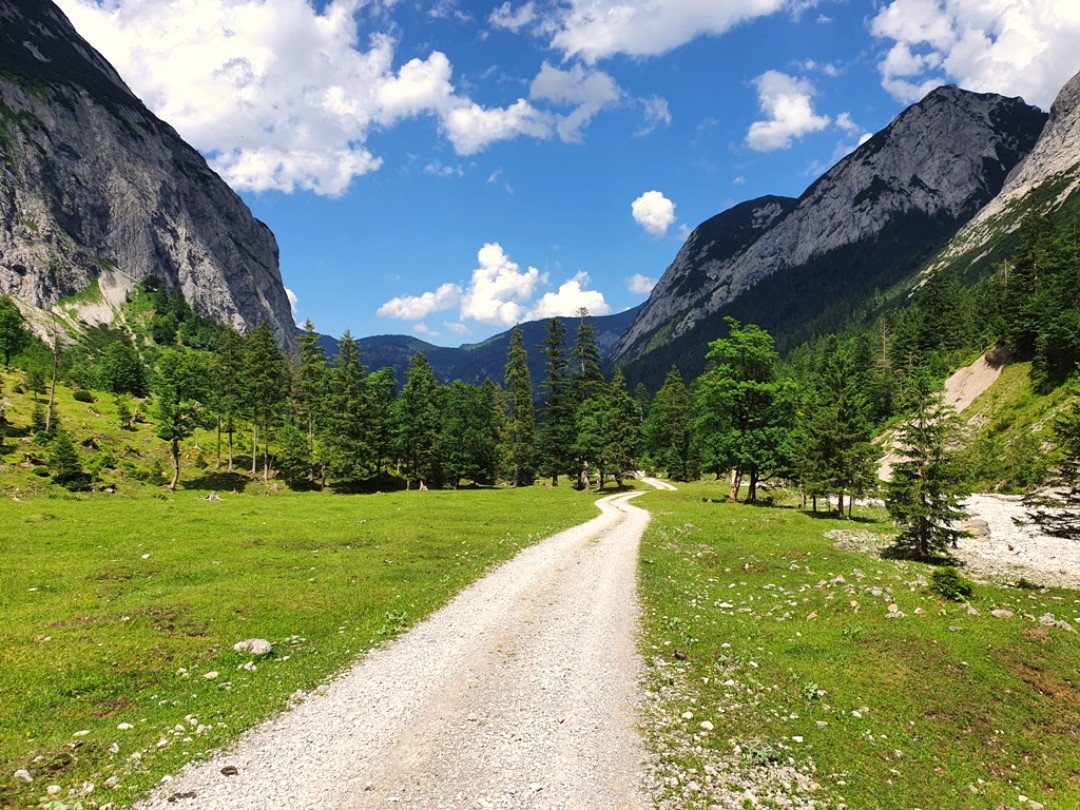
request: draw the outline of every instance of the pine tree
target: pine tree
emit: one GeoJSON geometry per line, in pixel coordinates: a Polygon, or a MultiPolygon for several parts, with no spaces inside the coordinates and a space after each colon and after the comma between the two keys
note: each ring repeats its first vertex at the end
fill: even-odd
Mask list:
{"type": "Polygon", "coordinates": [[[393,452],[393,405],[395,400],[397,387],[394,368],[385,367],[368,376],[369,405],[371,426],[370,434],[377,474],[382,473],[384,463],[391,459],[393,452]]]}
{"type": "Polygon", "coordinates": [[[582,489],[588,489],[592,470],[596,470],[598,481],[598,489],[603,489],[605,478],[605,465],[608,442],[608,408],[604,396],[595,396],[587,399],[578,406],[575,416],[575,433],[572,448],[580,466],[579,484],[582,489]]]}
{"type": "Polygon", "coordinates": [[[268,325],[264,323],[254,329],[245,339],[243,345],[243,393],[246,409],[252,421],[252,477],[256,474],[259,437],[263,442],[263,481],[268,483],[270,467],[269,451],[270,429],[275,422],[287,391],[287,377],[285,359],[268,325]]]}
{"type": "Polygon", "coordinates": [[[325,351],[319,341],[319,335],[315,332],[313,322],[309,319],[304,322],[304,330],[299,341],[299,349],[295,388],[297,396],[297,408],[306,431],[309,461],[309,478],[313,478],[316,461],[316,421],[325,410],[323,406],[327,394],[328,374],[328,364],[325,351]]]}
{"type": "Polygon", "coordinates": [[[442,414],[438,445],[439,463],[446,480],[456,489],[463,478],[478,483],[488,483],[494,478],[498,457],[497,450],[498,436],[494,422],[492,388],[473,387],[457,380],[443,388],[442,414]]]}
{"type": "Polygon", "coordinates": [[[57,429],[51,441],[49,448],[50,452],[48,465],[54,482],[70,490],[76,490],[85,489],[87,485],[87,477],[76,449],[69,435],[63,429],[57,429]]]}
{"type": "Polygon", "coordinates": [[[278,468],[283,479],[290,484],[295,484],[309,479],[311,466],[309,444],[306,432],[297,426],[291,418],[284,423],[278,436],[279,451],[278,456],[278,468]]]}
{"type": "Polygon", "coordinates": [[[911,415],[898,429],[896,447],[905,458],[893,466],[893,478],[886,487],[886,505],[889,513],[902,530],[896,541],[898,547],[922,559],[944,554],[949,544],[954,546],[961,533],[953,524],[967,516],[959,504],[966,493],[961,470],[957,466],[950,446],[957,432],[954,413],[946,406],[940,393],[929,391],[925,385],[911,415]]]}
{"type": "Polygon", "coordinates": [[[692,406],[690,394],[677,367],[673,365],[666,376],[664,383],[653,399],[645,428],[649,451],[658,465],[665,470],[668,477],[680,481],[690,481],[698,476],[697,459],[694,450],[691,427],[692,419],[692,406]]]}
{"type": "Polygon", "coordinates": [[[330,474],[338,480],[359,481],[371,478],[377,470],[377,459],[373,442],[370,399],[367,372],[363,363],[359,345],[347,330],[339,343],[338,353],[326,385],[326,407],[323,419],[325,453],[330,474]]]}
{"type": "Polygon", "coordinates": [[[157,436],[169,443],[170,459],[172,463],[172,474],[168,487],[175,492],[180,477],[181,463],[180,445],[182,441],[191,436],[194,431],[205,423],[207,416],[203,406],[208,397],[209,367],[203,356],[195,352],[177,349],[166,349],[161,355],[155,380],[155,419],[157,426],[157,436]]]}
{"type": "Polygon", "coordinates": [[[511,336],[505,373],[505,385],[508,408],[508,417],[505,432],[506,460],[509,470],[510,481],[513,486],[524,486],[532,483],[535,475],[535,421],[533,395],[522,328],[516,326],[511,336]]]}
{"type": "Polygon", "coordinates": [[[437,450],[440,427],[440,387],[432,369],[424,354],[417,352],[411,360],[400,399],[401,437],[401,451],[407,480],[416,481],[423,485],[437,481],[441,474],[437,450]]]}
{"type": "Polygon", "coordinates": [[[0,296],[0,354],[3,358],[4,367],[10,366],[11,357],[19,353],[30,344],[31,338],[29,331],[25,328],[25,321],[20,311],[9,296],[0,296]]]}
{"type": "Polygon", "coordinates": [[[115,394],[130,394],[142,397],[146,392],[146,374],[141,357],[127,337],[110,343],[101,362],[100,371],[102,382],[109,391],[115,394]]]}
{"type": "Polygon", "coordinates": [[[115,398],[115,405],[117,413],[117,420],[121,428],[125,430],[130,430],[132,426],[133,416],[130,406],[126,397],[120,395],[115,398]]]}
{"type": "MultiPolygon", "coordinates": [[[[227,472],[233,473],[234,467],[234,438],[238,422],[245,403],[244,340],[234,329],[224,329],[218,335],[213,356],[211,374],[213,385],[212,405],[217,416],[219,431],[224,430],[228,440],[227,472]]],[[[218,449],[220,462],[220,439],[218,449]]]]}
{"type": "Polygon", "coordinates": [[[541,427],[539,449],[542,471],[551,478],[552,486],[557,486],[559,475],[570,472],[572,465],[570,449],[572,442],[575,416],[568,375],[568,365],[565,355],[566,327],[559,318],[551,318],[548,323],[545,340],[541,345],[540,350],[545,359],[545,377],[541,390],[545,398],[544,408],[541,415],[541,427]]]}
{"type": "Polygon", "coordinates": [[[572,350],[572,387],[575,406],[579,405],[588,399],[600,396],[604,393],[605,384],[601,366],[601,361],[595,327],[586,321],[588,310],[583,308],[578,311],[579,321],[576,336],[575,344],[572,350]]]}
{"type": "Polygon", "coordinates": [[[633,474],[638,468],[637,452],[641,442],[640,406],[629,394],[623,373],[620,368],[615,374],[610,384],[607,405],[607,442],[604,453],[604,464],[615,479],[617,486],[621,488],[623,479],[633,474]]]}

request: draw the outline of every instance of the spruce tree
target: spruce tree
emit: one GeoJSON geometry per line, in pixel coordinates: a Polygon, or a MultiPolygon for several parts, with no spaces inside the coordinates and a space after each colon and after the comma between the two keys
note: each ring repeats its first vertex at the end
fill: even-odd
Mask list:
{"type": "Polygon", "coordinates": [[[437,450],[441,425],[440,404],[440,387],[432,369],[424,354],[417,352],[411,360],[400,399],[401,439],[401,449],[405,475],[408,481],[416,481],[420,484],[436,483],[441,474],[437,450]]]}
{"type": "Polygon", "coordinates": [[[559,318],[552,318],[548,321],[546,336],[539,350],[545,359],[545,376],[541,389],[545,402],[541,417],[539,451],[542,472],[551,478],[552,486],[558,486],[558,475],[570,472],[572,465],[570,447],[572,443],[575,414],[568,374],[568,364],[565,353],[566,327],[559,318]]]}
{"type": "Polygon", "coordinates": [[[505,372],[505,384],[508,412],[505,433],[505,455],[511,484],[516,487],[532,484],[535,474],[535,421],[533,395],[523,334],[520,326],[516,326],[511,335],[505,372]]]}
{"type": "Polygon", "coordinates": [[[133,414],[128,401],[122,394],[115,398],[115,405],[117,413],[117,420],[121,429],[128,430],[132,429],[133,414]]]}
{"type": "Polygon", "coordinates": [[[106,350],[101,362],[100,371],[102,382],[109,391],[115,394],[130,394],[142,397],[146,392],[146,374],[140,354],[126,337],[110,344],[106,350]]]}
{"type": "Polygon", "coordinates": [[[666,376],[664,383],[652,400],[649,416],[645,428],[648,439],[648,448],[655,462],[666,471],[667,476],[677,481],[690,481],[697,477],[698,470],[692,434],[692,404],[690,394],[677,367],[673,365],[666,376]]]}
{"type": "MultiPolygon", "coordinates": [[[[211,377],[213,381],[213,407],[217,416],[219,431],[224,430],[227,436],[228,448],[227,471],[232,473],[234,469],[234,440],[237,424],[245,404],[244,340],[234,329],[224,329],[218,334],[212,360],[211,377]]],[[[220,460],[220,440],[219,442],[219,462],[220,460]]]]}
{"type": "Polygon", "coordinates": [[[583,308],[578,311],[579,321],[575,342],[572,352],[572,388],[575,407],[588,399],[601,396],[604,392],[605,384],[601,366],[601,360],[595,328],[591,323],[587,322],[588,310],[583,308]]]}
{"type": "Polygon", "coordinates": [[[633,474],[638,468],[637,452],[641,442],[640,406],[629,394],[622,370],[618,368],[609,386],[609,395],[607,403],[607,441],[604,453],[604,464],[615,479],[617,486],[621,488],[623,479],[633,474]]]}
{"type": "Polygon", "coordinates": [[[259,438],[263,440],[263,483],[268,481],[270,468],[269,449],[270,431],[278,416],[287,391],[287,375],[284,357],[268,325],[264,323],[258,326],[245,338],[243,346],[243,390],[246,410],[252,421],[252,477],[256,474],[259,438]]]}
{"type": "Polygon", "coordinates": [[[331,476],[339,480],[355,482],[371,478],[377,470],[376,453],[373,444],[371,409],[367,372],[363,363],[359,345],[347,330],[339,343],[338,351],[327,383],[324,436],[326,459],[331,476]]]}
{"type": "Polygon", "coordinates": [[[285,421],[278,435],[278,469],[283,479],[290,484],[295,484],[309,479],[311,467],[309,444],[306,429],[300,429],[291,418],[285,421]]]}
{"type": "Polygon", "coordinates": [[[494,421],[492,388],[475,387],[455,380],[443,389],[441,426],[438,442],[439,463],[446,481],[456,489],[463,478],[478,483],[490,483],[494,476],[498,457],[497,450],[498,437],[494,421]]]}
{"type": "Polygon", "coordinates": [[[328,364],[325,351],[319,341],[319,335],[315,332],[313,322],[309,319],[304,322],[304,330],[300,337],[295,389],[297,396],[297,406],[307,437],[309,462],[309,478],[313,478],[316,462],[316,420],[325,412],[324,403],[327,394],[328,364]]]}
{"type": "Polygon", "coordinates": [[[608,410],[606,398],[598,396],[588,398],[578,406],[575,416],[575,433],[572,448],[580,466],[579,481],[580,488],[588,489],[592,472],[595,469],[598,479],[598,489],[603,489],[606,469],[605,465],[608,442],[608,410]]]}
{"type": "Polygon", "coordinates": [[[377,475],[383,472],[383,464],[391,460],[393,453],[393,406],[396,395],[397,387],[394,368],[385,367],[368,376],[369,408],[371,426],[370,435],[377,475]]]}
{"type": "Polygon", "coordinates": [[[70,490],[78,490],[85,489],[87,485],[87,477],[76,449],[69,435],[63,429],[57,429],[49,445],[49,459],[48,463],[53,482],[58,484],[70,490]]]}
{"type": "Polygon", "coordinates": [[[968,494],[964,487],[962,471],[958,468],[951,446],[957,433],[954,411],[944,404],[941,393],[929,390],[929,386],[921,384],[921,395],[916,399],[913,414],[898,428],[896,446],[904,458],[893,466],[893,477],[886,487],[886,507],[901,530],[895,545],[919,558],[930,558],[945,553],[950,545],[954,546],[961,533],[953,524],[967,517],[960,505],[962,499],[968,494]]]}

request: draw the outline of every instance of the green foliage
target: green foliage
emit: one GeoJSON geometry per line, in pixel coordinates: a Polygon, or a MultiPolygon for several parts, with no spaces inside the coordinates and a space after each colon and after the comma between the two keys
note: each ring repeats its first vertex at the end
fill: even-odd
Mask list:
{"type": "Polygon", "coordinates": [[[94,396],[90,391],[83,389],[76,389],[72,395],[74,400],[85,403],[92,403],[96,401],[94,396]]]}
{"type": "Polygon", "coordinates": [[[101,361],[100,372],[101,381],[109,391],[115,394],[131,394],[139,397],[146,393],[146,374],[140,355],[136,349],[127,339],[115,341],[108,346],[101,361]]]}
{"type": "Polygon", "coordinates": [[[893,466],[893,477],[886,487],[888,512],[902,529],[896,541],[897,547],[920,558],[928,558],[946,553],[948,547],[954,545],[961,533],[953,524],[967,516],[960,506],[961,499],[967,495],[962,472],[958,467],[952,447],[957,431],[954,415],[944,404],[940,392],[926,391],[919,399],[911,416],[897,430],[897,449],[905,457],[893,466]]]}
{"type": "MultiPolygon", "coordinates": [[[[326,382],[326,407],[320,426],[323,430],[326,461],[331,475],[338,479],[351,482],[365,480],[373,475],[377,467],[372,432],[372,412],[367,373],[358,344],[347,331],[341,341],[332,372],[326,382]]],[[[317,389],[311,389],[308,394],[317,397],[317,389]]],[[[314,383],[313,378],[309,377],[309,382],[314,383]]]]}
{"type": "Polygon", "coordinates": [[[1055,422],[1054,431],[1058,446],[1058,468],[1053,478],[1054,494],[1048,497],[1031,496],[1028,500],[1031,520],[1044,531],[1055,536],[1075,539],[1080,538],[1080,374],[1072,378],[1066,389],[1072,401],[1055,422]]]}
{"type": "Polygon", "coordinates": [[[208,419],[204,404],[208,398],[209,365],[208,358],[202,354],[175,349],[167,349],[162,353],[159,363],[155,389],[155,416],[157,436],[168,443],[173,467],[169,488],[175,491],[180,477],[180,443],[190,437],[197,428],[206,426],[208,419]]]}
{"type": "Polygon", "coordinates": [[[666,377],[664,384],[653,399],[644,429],[648,452],[654,463],[671,478],[678,481],[689,481],[698,477],[698,459],[693,440],[692,423],[693,418],[691,397],[677,367],[673,366],[666,377]]]}
{"type": "Polygon", "coordinates": [[[21,312],[9,296],[0,296],[0,355],[3,359],[4,366],[10,366],[11,358],[30,344],[31,337],[27,329],[21,312]]]}
{"type": "Polygon", "coordinates": [[[974,593],[974,583],[962,576],[955,567],[945,566],[934,570],[930,575],[929,586],[932,591],[951,601],[964,602],[970,600],[974,593]]]}
{"type": "Polygon", "coordinates": [[[401,397],[401,406],[398,414],[401,456],[407,478],[424,484],[428,481],[434,481],[441,476],[440,461],[437,451],[440,428],[440,401],[439,384],[429,363],[423,353],[416,353],[410,363],[401,397]]]}
{"type": "Polygon", "coordinates": [[[551,478],[552,486],[557,486],[559,476],[573,473],[575,464],[571,450],[573,444],[575,411],[572,386],[565,351],[566,328],[561,319],[553,318],[548,321],[546,336],[539,350],[545,359],[545,376],[541,386],[541,392],[544,398],[544,407],[540,419],[541,425],[538,446],[541,472],[551,478]]]}
{"type": "Polygon", "coordinates": [[[63,429],[56,429],[49,445],[49,456],[48,467],[54,482],[72,491],[82,490],[86,488],[88,480],[77,451],[69,435],[63,429]]]}
{"type": "MultiPolygon", "coordinates": [[[[519,326],[514,328],[509,347],[505,375],[506,404],[508,412],[504,430],[505,460],[509,473],[509,480],[513,486],[531,485],[535,476],[535,414],[531,381],[523,335],[519,326]]],[[[591,377],[585,384],[592,386],[591,377]]],[[[584,389],[579,386],[576,390],[580,393],[584,389]]]]}

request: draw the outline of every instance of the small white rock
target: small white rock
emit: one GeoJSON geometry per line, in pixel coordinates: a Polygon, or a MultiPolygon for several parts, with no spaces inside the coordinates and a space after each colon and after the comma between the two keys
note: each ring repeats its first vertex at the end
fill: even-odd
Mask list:
{"type": "Polygon", "coordinates": [[[117,729],[122,731],[129,730],[133,728],[132,724],[127,722],[123,722],[117,725],[117,729]]]}
{"type": "Polygon", "coordinates": [[[24,783],[28,784],[32,782],[33,778],[27,770],[23,769],[18,769],[13,773],[14,778],[24,783]]]}
{"type": "Polygon", "coordinates": [[[203,675],[204,679],[213,680],[219,677],[219,671],[209,671],[203,675]]]}

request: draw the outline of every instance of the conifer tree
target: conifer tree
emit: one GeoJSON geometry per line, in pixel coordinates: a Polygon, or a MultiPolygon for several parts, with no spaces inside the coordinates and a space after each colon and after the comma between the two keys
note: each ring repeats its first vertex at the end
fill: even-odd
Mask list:
{"type": "Polygon", "coordinates": [[[70,490],[86,489],[87,477],[76,449],[69,435],[63,429],[57,429],[49,445],[49,468],[54,482],[70,490]]]}
{"type": "Polygon", "coordinates": [[[256,474],[259,437],[263,442],[263,481],[268,483],[270,466],[269,450],[270,430],[275,421],[287,391],[287,375],[284,357],[268,325],[264,323],[258,326],[245,338],[243,348],[243,387],[246,409],[252,420],[252,477],[256,474]]]}
{"type": "Polygon", "coordinates": [[[545,339],[539,350],[545,359],[545,376],[541,389],[545,402],[541,417],[539,451],[542,471],[551,478],[552,486],[557,486],[559,475],[570,471],[572,464],[570,449],[573,439],[575,411],[571,394],[567,360],[565,354],[566,328],[560,318],[550,318],[545,339]]]}
{"type": "Polygon", "coordinates": [[[514,487],[532,484],[535,474],[535,419],[532,387],[523,335],[520,326],[516,326],[511,335],[505,374],[505,386],[508,411],[505,433],[505,454],[511,483],[514,487]]]}
{"type": "Polygon", "coordinates": [[[575,433],[572,448],[580,466],[579,477],[579,485],[583,490],[588,488],[593,469],[597,473],[598,489],[603,489],[606,469],[605,465],[608,442],[608,412],[607,403],[603,397],[596,396],[588,398],[578,406],[575,416],[575,433]]]}
{"type": "Polygon", "coordinates": [[[1060,463],[1056,474],[1051,481],[1051,496],[1029,496],[1026,500],[1031,520],[1049,535],[1080,540],[1080,378],[1073,378],[1068,385],[1067,392],[1073,399],[1055,423],[1055,435],[1060,456],[1060,463]]]}
{"type": "Polygon", "coordinates": [[[438,442],[439,463],[446,481],[456,489],[463,478],[478,483],[489,483],[494,478],[498,456],[497,451],[498,435],[495,429],[491,390],[468,385],[459,381],[454,381],[443,388],[442,419],[438,442]]]}
{"type": "Polygon", "coordinates": [[[407,480],[424,484],[436,481],[440,475],[437,450],[440,427],[440,387],[432,369],[424,354],[418,352],[413,356],[406,374],[406,381],[400,398],[401,440],[402,459],[407,480]]]}
{"type": "MultiPolygon", "coordinates": [[[[239,418],[245,402],[244,379],[244,341],[234,329],[222,329],[217,338],[212,363],[211,375],[213,382],[213,405],[218,421],[219,437],[222,430],[227,434],[228,444],[227,470],[231,473],[234,469],[234,438],[239,418]]],[[[218,441],[218,452],[220,461],[220,440],[218,441]]]]}
{"type": "Polygon", "coordinates": [[[607,403],[607,441],[604,453],[604,464],[615,479],[617,486],[621,488],[623,479],[633,474],[638,469],[637,452],[641,442],[640,405],[630,396],[622,370],[618,368],[609,386],[609,395],[607,403]]]}
{"type": "Polygon", "coordinates": [[[689,481],[697,477],[698,469],[692,438],[692,406],[690,394],[677,367],[673,365],[666,376],[664,383],[653,399],[645,429],[648,437],[648,447],[654,459],[670,478],[680,481],[689,481]]]}
{"type": "Polygon", "coordinates": [[[182,441],[191,436],[206,418],[203,408],[209,393],[207,385],[209,379],[208,366],[202,355],[195,352],[178,349],[167,349],[161,355],[155,380],[155,419],[157,426],[157,436],[169,443],[170,458],[172,465],[172,474],[168,487],[175,492],[180,477],[181,461],[180,446],[182,441]]]}
{"type": "Polygon", "coordinates": [[[308,447],[309,478],[313,477],[313,473],[316,462],[315,440],[317,419],[324,411],[324,401],[327,395],[328,371],[328,364],[325,351],[320,343],[312,322],[309,318],[304,324],[304,330],[300,338],[296,378],[297,407],[306,432],[308,447]]]}
{"type": "Polygon", "coordinates": [[[31,336],[25,326],[25,322],[21,312],[9,296],[0,296],[0,354],[3,358],[3,365],[6,367],[10,366],[11,357],[19,353],[30,344],[31,336]]]}
{"type": "Polygon", "coordinates": [[[605,385],[595,327],[586,320],[589,311],[585,308],[578,310],[579,321],[575,342],[572,352],[572,384],[575,407],[588,399],[601,396],[604,392],[605,385]]]}
{"type": "Polygon", "coordinates": [[[385,367],[369,375],[368,382],[371,427],[370,434],[377,474],[382,473],[384,463],[391,459],[393,452],[394,431],[393,424],[393,407],[397,387],[394,368],[385,367]]]}
{"type": "Polygon", "coordinates": [[[363,364],[359,344],[347,330],[339,343],[338,352],[327,383],[324,440],[327,463],[331,476],[339,480],[358,481],[373,477],[377,468],[375,450],[373,444],[370,397],[367,372],[363,364]]]}
{"type": "Polygon", "coordinates": [[[956,464],[951,445],[956,435],[955,414],[945,405],[941,394],[930,390],[923,382],[912,415],[898,428],[896,447],[905,458],[893,466],[893,477],[886,487],[886,507],[902,531],[896,541],[898,547],[921,558],[928,558],[945,553],[949,545],[954,545],[961,534],[954,526],[955,522],[968,517],[959,504],[966,494],[962,474],[956,464]]]}
{"type": "Polygon", "coordinates": [[[142,397],[146,392],[146,374],[141,357],[127,337],[110,343],[101,362],[100,371],[102,382],[109,391],[115,394],[130,394],[142,397]]]}
{"type": "Polygon", "coordinates": [[[306,432],[296,425],[293,419],[289,418],[283,424],[278,436],[278,469],[283,479],[290,484],[296,484],[302,481],[310,479],[311,462],[308,438],[306,432]]]}

